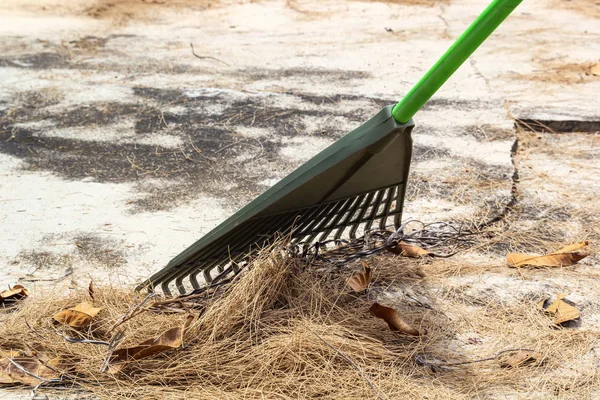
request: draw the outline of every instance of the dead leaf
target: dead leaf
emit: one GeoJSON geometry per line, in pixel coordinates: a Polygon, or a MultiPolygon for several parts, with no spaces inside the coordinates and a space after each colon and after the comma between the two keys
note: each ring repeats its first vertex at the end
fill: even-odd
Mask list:
{"type": "Polygon", "coordinates": [[[91,299],[94,300],[94,289],[93,280],[91,280],[88,287],[88,292],[91,299]]]}
{"type": "Polygon", "coordinates": [[[512,266],[536,266],[559,267],[573,265],[588,255],[589,253],[577,252],[587,246],[588,242],[582,242],[569,245],[557,251],[541,256],[517,253],[509,253],[506,258],[507,262],[512,266]]]}
{"type": "Polygon", "coordinates": [[[501,368],[516,368],[528,365],[537,365],[541,364],[542,355],[538,353],[532,351],[521,350],[509,353],[499,359],[501,368]]]}
{"type": "Polygon", "coordinates": [[[391,308],[381,305],[377,303],[374,303],[369,310],[375,317],[383,319],[389,326],[390,330],[394,331],[398,331],[409,335],[418,336],[420,335],[419,331],[412,327],[404,321],[402,319],[397,311],[391,308]]]}
{"type": "Polygon", "coordinates": [[[590,72],[592,75],[596,76],[600,76],[600,62],[597,63],[591,67],[590,72]]]}
{"type": "Polygon", "coordinates": [[[544,300],[539,301],[536,305],[537,309],[541,311],[544,311],[544,306],[546,302],[545,298],[544,300]]]}
{"type": "Polygon", "coordinates": [[[575,243],[564,247],[557,251],[550,253],[551,254],[557,254],[570,253],[584,248],[590,243],[586,241],[583,242],[575,243]]]}
{"type": "Polygon", "coordinates": [[[411,245],[407,243],[403,242],[399,242],[397,245],[389,249],[388,250],[395,254],[407,257],[417,257],[431,255],[431,253],[417,246],[411,245]]]}
{"type": "Polygon", "coordinates": [[[20,300],[28,296],[28,290],[24,286],[20,285],[15,285],[10,289],[0,292],[0,304],[4,303],[6,299],[7,300],[14,301],[20,300]]]}
{"type": "Polygon", "coordinates": [[[372,273],[371,269],[366,262],[362,263],[363,268],[363,272],[358,273],[354,275],[348,279],[347,284],[356,292],[360,292],[364,291],[368,287],[372,277],[372,273]]]}
{"type": "Polygon", "coordinates": [[[114,350],[112,354],[111,365],[111,372],[118,372],[122,367],[124,362],[129,361],[142,359],[161,352],[178,348],[182,345],[184,332],[194,318],[191,314],[182,327],[171,328],[155,338],[149,339],[141,343],[137,346],[114,350]]]}
{"type": "Polygon", "coordinates": [[[580,313],[578,309],[563,300],[567,295],[562,294],[558,294],[556,300],[551,304],[547,307],[543,308],[544,301],[538,304],[538,309],[540,305],[543,311],[554,317],[554,323],[558,325],[563,323],[569,321],[576,319],[580,317],[580,313]]]}
{"type": "Polygon", "coordinates": [[[101,309],[102,308],[97,308],[86,302],[82,302],[75,307],[62,311],[54,315],[53,319],[60,323],[68,325],[72,327],[81,327],[86,326],[90,324],[94,316],[96,316],[101,309]]]}
{"type": "MultiPolygon", "coordinates": [[[[42,378],[48,380],[60,378],[60,373],[42,364],[38,358],[26,355],[17,351],[3,351],[13,361],[29,372],[42,378]]],[[[42,382],[33,376],[29,375],[18,368],[0,353],[0,384],[22,384],[30,386],[35,386],[42,382]]],[[[49,365],[60,366],[60,360],[56,359],[49,365]]]]}

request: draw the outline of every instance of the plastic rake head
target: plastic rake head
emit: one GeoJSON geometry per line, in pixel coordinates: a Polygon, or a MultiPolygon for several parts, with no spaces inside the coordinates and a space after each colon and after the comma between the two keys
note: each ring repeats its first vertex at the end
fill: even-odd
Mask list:
{"type": "Polygon", "coordinates": [[[181,294],[187,294],[235,272],[239,263],[257,250],[272,242],[278,233],[287,235],[295,243],[313,243],[318,241],[350,239],[362,234],[370,229],[382,229],[392,223],[399,227],[410,161],[412,146],[410,133],[414,125],[410,122],[406,124],[399,124],[392,118],[390,106],[383,109],[371,119],[314,157],[176,257],[163,269],[138,287],[153,289],[160,287],[165,294],[172,295],[175,289],[181,294]]]}

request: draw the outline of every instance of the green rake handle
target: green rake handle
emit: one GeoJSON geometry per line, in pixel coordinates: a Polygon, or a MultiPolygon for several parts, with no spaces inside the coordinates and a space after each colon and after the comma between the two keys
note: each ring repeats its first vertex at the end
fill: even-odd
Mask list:
{"type": "Polygon", "coordinates": [[[478,17],[423,77],[393,109],[392,114],[395,120],[400,123],[407,123],[414,115],[464,62],[511,13],[523,0],[494,0],[478,17]]]}

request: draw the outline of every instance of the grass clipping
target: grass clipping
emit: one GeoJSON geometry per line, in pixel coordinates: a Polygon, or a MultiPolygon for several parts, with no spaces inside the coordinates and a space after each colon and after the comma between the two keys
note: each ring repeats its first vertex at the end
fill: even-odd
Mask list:
{"type": "MultiPolygon", "coordinates": [[[[138,312],[133,318],[124,318],[136,302],[133,293],[98,287],[66,298],[45,298],[31,296],[23,301],[15,312],[4,315],[0,328],[0,347],[7,356],[16,355],[32,359],[56,372],[44,375],[43,390],[51,391],[54,386],[91,393],[99,398],[200,399],[318,398],[322,399],[419,398],[462,399],[473,393],[473,376],[477,376],[477,382],[489,380],[496,386],[513,385],[524,372],[494,365],[472,371],[468,365],[456,371],[446,370],[440,376],[438,368],[428,368],[421,360],[448,360],[448,345],[456,333],[451,321],[442,313],[399,303],[394,305],[409,324],[427,332],[421,336],[404,335],[389,329],[386,322],[371,315],[368,309],[383,291],[376,285],[363,294],[354,293],[346,285],[346,279],[300,263],[276,246],[264,251],[236,281],[217,296],[206,299],[200,308],[171,307],[155,312],[150,305],[158,299],[149,300],[145,312],[138,312]],[[53,322],[52,315],[81,303],[92,301],[101,310],[87,326],[76,328],[53,322]],[[130,358],[122,357],[117,364],[107,358],[116,337],[123,338],[112,350],[113,356],[129,353],[130,358]],[[140,347],[144,342],[161,349],[156,352],[140,347]],[[154,354],[141,358],[141,351],[154,354]]],[[[375,268],[374,283],[395,271],[396,278],[414,284],[414,267],[405,264],[399,272],[398,264],[385,261],[375,268]]],[[[454,362],[468,360],[479,354],[465,354],[463,359],[452,356],[454,362]]],[[[379,285],[389,289],[389,283],[379,281],[379,285]]],[[[548,327],[539,325],[540,333],[548,327]]],[[[500,319],[497,324],[508,324],[500,319]]]]}

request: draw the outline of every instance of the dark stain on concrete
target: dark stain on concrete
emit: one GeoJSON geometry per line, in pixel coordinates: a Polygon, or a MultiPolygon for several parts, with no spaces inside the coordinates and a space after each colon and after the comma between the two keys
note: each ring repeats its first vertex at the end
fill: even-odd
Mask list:
{"type": "Polygon", "coordinates": [[[103,237],[91,234],[82,234],[72,238],[77,248],[76,253],[84,259],[94,264],[99,264],[108,269],[120,267],[126,263],[126,258],[122,249],[123,247],[122,243],[115,239],[103,237]]]}
{"type": "Polygon", "coordinates": [[[417,144],[413,144],[412,160],[417,161],[424,161],[440,159],[445,158],[450,156],[450,152],[448,150],[441,148],[436,148],[436,147],[417,144]]]}
{"type": "MultiPolygon", "coordinates": [[[[133,92],[140,100],[128,103],[108,102],[86,104],[61,111],[47,109],[59,102],[44,96],[44,92],[23,92],[9,109],[0,111],[0,152],[20,158],[26,163],[25,169],[50,171],[66,179],[79,180],[86,178],[98,182],[142,182],[150,178],[163,179],[170,190],[161,190],[159,186],[149,190],[147,199],[137,199],[133,206],[154,210],[172,207],[201,192],[221,196],[229,196],[232,189],[251,198],[266,188],[260,183],[271,172],[294,169],[293,165],[279,155],[283,143],[281,138],[304,134],[305,128],[301,117],[310,116],[325,118],[339,117],[337,113],[324,110],[303,110],[275,106],[276,99],[233,97],[224,92],[191,97],[179,90],[137,87],[133,92]],[[53,136],[52,131],[56,128],[91,128],[100,130],[131,120],[136,137],[121,141],[93,141],[53,136]],[[179,137],[182,144],[176,148],[138,143],[137,139],[164,133],[179,137]],[[273,135],[253,139],[237,134],[236,128],[253,126],[265,129],[273,135]],[[216,114],[205,111],[206,104],[221,106],[224,111],[216,114]],[[162,110],[179,105],[184,111],[176,114],[162,110]],[[31,123],[41,121],[48,122],[43,129],[31,123]]],[[[319,132],[317,135],[336,138],[346,133],[342,128],[319,132]]],[[[363,109],[347,113],[347,119],[356,120],[363,109]]]]}
{"type": "Polygon", "coordinates": [[[69,255],[55,253],[47,251],[29,250],[25,251],[22,251],[17,255],[12,264],[15,265],[20,265],[22,270],[28,276],[38,277],[39,272],[46,272],[50,270],[62,269],[69,265],[70,259],[69,255]]]}
{"type": "MultiPolygon", "coordinates": [[[[268,176],[291,172],[296,166],[280,156],[280,150],[285,144],[284,138],[306,134],[305,116],[325,121],[342,118],[351,125],[359,126],[385,105],[390,104],[390,100],[340,94],[332,97],[292,93],[298,100],[298,107],[278,105],[278,95],[261,96],[223,91],[190,93],[183,90],[148,87],[133,87],[134,102],[95,102],[61,110],[47,108],[60,103],[60,94],[40,92],[22,92],[8,109],[0,110],[0,152],[25,160],[25,169],[50,171],[66,179],[79,180],[86,178],[98,182],[135,182],[147,196],[135,200],[132,207],[137,211],[171,208],[201,193],[229,197],[233,189],[243,202],[252,198],[266,189],[260,182],[268,176]],[[114,124],[131,123],[135,136],[128,135],[126,140],[94,141],[52,136],[54,128],[105,129],[109,131],[114,124]],[[163,134],[178,137],[181,143],[176,148],[139,143],[141,139],[163,134]],[[254,138],[245,137],[237,129],[249,127],[263,128],[270,135],[254,138]],[[316,105],[336,103],[336,107],[305,107],[306,103],[316,105]],[[47,121],[46,127],[40,129],[31,122],[47,121]],[[149,179],[161,180],[161,184],[147,184],[149,179]]],[[[414,157],[417,161],[449,156],[446,151],[415,145],[414,157]]],[[[332,123],[311,135],[336,139],[348,132],[332,123]]],[[[300,74],[300,70],[278,71],[279,77],[300,74]]],[[[327,71],[308,71],[319,76],[327,71]]]]}

